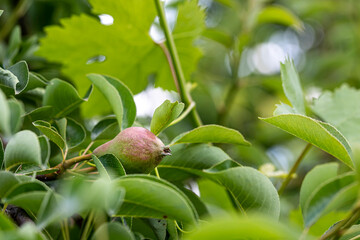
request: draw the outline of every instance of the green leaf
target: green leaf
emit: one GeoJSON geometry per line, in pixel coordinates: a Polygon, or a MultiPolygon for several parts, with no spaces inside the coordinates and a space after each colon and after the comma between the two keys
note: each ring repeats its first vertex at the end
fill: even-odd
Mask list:
{"type": "Polygon", "coordinates": [[[328,124],[302,115],[294,114],[285,114],[267,118],[260,118],[260,119],[277,127],[289,133],[310,143],[327,152],[337,158],[350,167],[353,168],[353,163],[350,155],[351,153],[351,148],[346,140],[335,128],[328,124]]]}
{"type": "Polygon", "coordinates": [[[93,141],[98,140],[110,140],[114,138],[120,131],[120,129],[118,124],[116,118],[112,117],[106,117],[99,121],[93,128],[91,132],[91,138],[93,141]]]}
{"type": "Polygon", "coordinates": [[[132,126],[136,118],[136,107],[132,92],[130,90],[126,85],[119,80],[108,76],[102,76],[111,84],[115,87],[119,94],[121,98],[123,107],[123,117],[122,128],[124,129],[132,126]]]}
{"type": "Polygon", "coordinates": [[[207,178],[201,178],[197,180],[197,181],[200,193],[200,197],[203,203],[205,203],[207,206],[211,215],[215,215],[235,212],[235,209],[228,193],[226,190],[226,188],[207,178]]]}
{"type": "Polygon", "coordinates": [[[92,158],[95,164],[100,176],[101,177],[109,181],[111,180],[111,179],[105,168],[98,158],[94,155],[91,155],[92,158]]]}
{"type": "MultiPolygon", "coordinates": [[[[68,19],[63,19],[60,26],[51,26],[46,29],[46,38],[41,39],[41,46],[37,54],[46,58],[51,61],[63,63],[63,74],[71,77],[80,91],[85,88],[88,82],[84,76],[89,73],[108,74],[121,80],[136,94],[147,87],[149,75],[156,74],[155,85],[168,89],[176,90],[166,57],[161,46],[153,42],[148,32],[156,16],[155,5],[140,0],[130,1],[92,0],[91,2],[93,13],[98,14],[110,14],[114,19],[114,23],[110,26],[103,26],[99,20],[87,15],[74,16],[68,19]],[[111,39],[112,44],[106,44],[111,39]],[[94,59],[101,59],[95,62],[94,59]],[[101,58],[105,58],[104,62],[101,58]]],[[[186,79],[190,79],[191,73],[195,70],[201,54],[200,50],[194,46],[194,40],[200,36],[202,30],[205,26],[204,22],[205,16],[204,11],[197,5],[197,1],[192,0],[180,4],[176,23],[173,34],[186,79]]],[[[95,115],[107,112],[106,103],[100,93],[95,91],[88,104],[84,105],[86,115],[95,115]]]]}
{"type": "Polygon", "coordinates": [[[51,151],[50,148],[50,144],[48,138],[44,136],[39,136],[38,138],[40,146],[41,152],[42,165],[46,167],[48,167],[48,163],[50,156],[51,151]]]}
{"type": "Polygon", "coordinates": [[[11,131],[13,134],[20,130],[23,120],[24,108],[21,102],[20,102],[15,99],[11,99],[7,101],[9,102],[8,103],[10,111],[10,127],[11,131]]]}
{"type": "Polygon", "coordinates": [[[98,158],[94,155],[92,155],[92,156],[97,167],[100,175],[106,177],[106,178],[110,177],[112,179],[126,175],[126,174],[125,170],[121,164],[121,163],[118,158],[117,158],[112,154],[106,154],[98,158]]]}
{"type": "Polygon", "coordinates": [[[300,193],[300,205],[301,209],[304,209],[305,207],[306,202],[319,185],[328,180],[337,176],[338,168],[338,164],[336,163],[326,163],[328,164],[324,164],[316,166],[309,172],[308,172],[303,181],[301,186],[300,193]]]}
{"type": "Polygon", "coordinates": [[[207,142],[216,143],[226,143],[242,145],[250,146],[249,142],[245,140],[241,133],[233,129],[232,129],[217,125],[204,125],[206,126],[201,126],[190,131],[182,134],[178,136],[172,141],[171,145],[175,144],[184,143],[209,143],[207,142]]]}
{"type": "Polygon", "coordinates": [[[97,87],[107,100],[116,116],[119,126],[122,126],[123,129],[131,126],[135,120],[136,114],[136,107],[133,98],[132,94],[128,88],[119,81],[115,79],[97,74],[89,74],[88,77],[93,84],[97,87]]]}
{"type": "Polygon", "coordinates": [[[360,234],[360,224],[358,224],[351,226],[345,233],[345,234],[340,237],[339,240],[355,240],[360,234]]]}
{"type": "Polygon", "coordinates": [[[4,161],[4,149],[2,140],[0,137],[0,169],[3,169],[4,165],[3,167],[4,161]]]}
{"type": "Polygon", "coordinates": [[[43,183],[39,181],[32,181],[28,182],[20,182],[18,183],[9,190],[2,199],[5,202],[7,202],[18,195],[30,192],[43,191],[47,191],[49,188],[43,183]]]}
{"type": "Polygon", "coordinates": [[[358,189],[358,183],[356,183],[356,179],[355,174],[350,172],[345,174],[334,177],[325,181],[319,185],[317,187],[306,200],[306,202],[302,210],[305,226],[308,227],[315,223],[320,217],[336,209],[340,209],[346,207],[350,208],[357,199],[358,189]]]}
{"type": "Polygon", "coordinates": [[[48,84],[48,80],[46,79],[41,75],[37,73],[33,72],[29,72],[29,81],[25,89],[24,88],[24,92],[27,91],[37,88],[41,88],[46,86],[48,84]]]}
{"type": "Polygon", "coordinates": [[[45,191],[33,191],[29,192],[26,192],[18,195],[12,198],[7,200],[6,203],[14,205],[24,209],[24,210],[29,211],[36,215],[36,214],[40,208],[42,202],[47,192],[45,191]]]}
{"type": "Polygon", "coordinates": [[[299,31],[303,29],[303,24],[300,19],[286,8],[279,6],[278,6],[272,5],[274,6],[269,6],[262,9],[260,13],[258,15],[257,20],[258,24],[269,23],[274,23],[281,24],[287,26],[293,27],[294,29],[299,31]]]}
{"type": "Polygon", "coordinates": [[[300,238],[300,233],[293,229],[265,216],[255,216],[251,215],[249,216],[237,216],[216,218],[201,225],[189,233],[185,234],[183,238],[185,240],[207,240],[230,239],[280,239],[295,240],[300,238]]]}
{"type": "Polygon", "coordinates": [[[54,111],[53,113],[54,107],[50,106],[43,106],[38,108],[37,108],[25,114],[24,117],[28,117],[31,122],[38,120],[48,120],[52,118],[54,111]]]}
{"type": "MultiPolygon", "coordinates": [[[[0,214],[0,230],[3,231],[15,230],[16,229],[16,225],[2,212],[0,214]]],[[[0,9],[0,16],[2,12],[0,9]]]]}
{"type": "Polygon", "coordinates": [[[70,118],[67,118],[66,131],[66,143],[69,148],[72,148],[77,146],[83,142],[85,140],[86,134],[84,127],[80,124],[74,120],[70,118]]]}
{"type": "Polygon", "coordinates": [[[286,58],[285,63],[281,63],[281,77],[285,94],[288,99],[297,113],[305,115],[306,113],[305,106],[305,102],[303,93],[299,77],[297,72],[293,61],[286,58]]]}
{"type": "Polygon", "coordinates": [[[26,87],[29,81],[29,72],[27,64],[25,61],[21,61],[8,68],[9,72],[10,71],[17,77],[18,81],[16,85],[15,92],[15,94],[18,94],[22,92],[26,87]]]}
{"type": "Polygon", "coordinates": [[[4,10],[0,10],[0,17],[2,15],[3,11],[4,10]]]}
{"type": "Polygon", "coordinates": [[[207,29],[203,32],[203,36],[207,38],[211,39],[223,45],[227,48],[230,48],[233,42],[233,39],[226,33],[217,29],[207,29]]]}
{"type": "Polygon", "coordinates": [[[258,171],[249,167],[237,167],[214,173],[208,173],[208,177],[223,186],[228,190],[229,190],[235,200],[238,207],[240,210],[247,212],[257,211],[273,217],[277,219],[280,213],[280,200],[277,192],[270,180],[258,171]]]}
{"type": "Polygon", "coordinates": [[[15,185],[19,183],[19,181],[15,176],[13,173],[6,171],[0,171],[0,183],[1,181],[0,190],[0,198],[3,198],[9,190],[15,186],[15,185]]]}
{"type": "Polygon", "coordinates": [[[45,93],[43,99],[43,106],[52,106],[54,113],[54,118],[59,118],[63,117],[67,115],[77,108],[83,102],[87,101],[92,91],[92,85],[88,90],[83,98],[80,97],[76,89],[70,84],[66,82],[59,79],[54,79],[50,81],[45,90],[45,93]]]}
{"type": "Polygon", "coordinates": [[[156,135],[157,135],[162,131],[174,120],[180,115],[184,108],[184,104],[176,102],[172,103],[168,100],[166,100],[155,110],[150,126],[151,132],[152,132],[156,135]]]}
{"type": "Polygon", "coordinates": [[[0,85],[2,88],[6,88],[6,90],[8,90],[10,89],[13,93],[16,88],[16,86],[19,81],[18,79],[11,71],[3,69],[0,66],[0,85]]]}
{"type": "Polygon", "coordinates": [[[124,203],[116,215],[121,216],[125,216],[148,217],[161,219],[166,218],[182,221],[187,224],[193,224],[197,219],[196,211],[190,201],[184,193],[183,193],[174,186],[164,180],[158,179],[156,177],[144,175],[129,175],[120,178],[115,181],[115,185],[125,188],[126,193],[124,203]]]}
{"type": "MultiPolygon", "coordinates": [[[[2,90],[0,88],[0,113],[1,111],[0,118],[0,131],[4,133],[6,135],[10,135],[11,130],[10,126],[10,122],[11,114],[8,103],[7,102],[6,97],[2,90]]],[[[0,78],[1,80],[1,75],[0,78]]]]}
{"type": "Polygon", "coordinates": [[[62,137],[55,128],[51,126],[51,124],[45,121],[39,120],[36,121],[32,124],[37,128],[47,137],[57,145],[60,149],[64,149],[66,146],[65,140],[62,137]]]}
{"type": "Polygon", "coordinates": [[[11,138],[5,150],[4,156],[4,160],[6,169],[10,169],[20,164],[30,164],[40,166],[41,164],[41,154],[40,145],[37,136],[32,132],[28,130],[24,130],[17,133],[11,138]]]}
{"type": "Polygon", "coordinates": [[[115,239],[130,240],[135,240],[135,238],[132,232],[126,227],[117,222],[108,222],[110,223],[105,223],[100,226],[96,231],[91,239],[94,240],[100,240],[98,239],[107,240],[115,239]]]}
{"type": "Polygon", "coordinates": [[[199,170],[208,169],[217,164],[221,162],[230,158],[223,150],[217,147],[211,146],[206,144],[188,145],[182,144],[180,145],[176,145],[171,147],[172,155],[166,157],[162,160],[158,166],[158,169],[161,177],[166,179],[170,181],[181,181],[191,177],[194,174],[185,170],[190,169],[194,169],[199,170]]]}
{"type": "Polygon", "coordinates": [[[320,117],[325,121],[329,123],[338,128],[341,133],[351,142],[360,142],[360,135],[357,133],[360,132],[360,111],[357,104],[360,100],[360,91],[356,89],[352,88],[345,84],[344,84],[333,92],[325,91],[318,99],[314,100],[312,107],[313,111],[320,117]]]}

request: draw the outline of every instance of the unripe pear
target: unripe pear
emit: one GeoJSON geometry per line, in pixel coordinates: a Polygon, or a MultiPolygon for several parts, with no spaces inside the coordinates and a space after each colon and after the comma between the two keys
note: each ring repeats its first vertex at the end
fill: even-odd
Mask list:
{"type": "Polygon", "coordinates": [[[97,157],[107,154],[112,154],[120,160],[127,173],[149,173],[158,165],[164,156],[171,155],[169,147],[165,146],[162,141],[158,138],[150,131],[141,127],[130,127],[122,131],[112,140],[96,148],[93,152],[97,157]]]}

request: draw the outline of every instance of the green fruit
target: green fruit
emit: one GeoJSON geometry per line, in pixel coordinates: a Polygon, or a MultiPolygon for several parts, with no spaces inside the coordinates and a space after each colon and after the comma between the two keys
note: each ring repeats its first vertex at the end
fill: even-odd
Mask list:
{"type": "Polygon", "coordinates": [[[97,157],[107,154],[113,154],[121,161],[127,173],[149,173],[158,165],[164,156],[171,155],[169,147],[165,146],[162,141],[153,134],[153,133],[146,129],[141,127],[131,127],[122,131],[112,140],[96,148],[93,152],[97,157]]]}

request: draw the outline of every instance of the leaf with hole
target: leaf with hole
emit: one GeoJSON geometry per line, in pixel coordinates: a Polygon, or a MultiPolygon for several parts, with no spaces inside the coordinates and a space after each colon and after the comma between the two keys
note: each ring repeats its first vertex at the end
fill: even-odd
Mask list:
{"type": "MultiPolygon", "coordinates": [[[[131,90],[135,94],[145,89],[148,84],[148,77],[152,74],[156,75],[155,85],[167,89],[176,90],[175,85],[173,81],[170,68],[164,52],[165,44],[157,44],[151,39],[149,32],[156,16],[156,10],[154,5],[140,0],[129,1],[91,0],[93,14],[110,14],[114,20],[113,25],[105,26],[97,19],[87,15],[77,15],[67,19],[62,19],[61,26],[53,26],[46,28],[46,37],[41,40],[41,46],[37,54],[54,62],[63,63],[63,73],[72,79],[83,95],[84,89],[89,82],[84,76],[89,73],[95,73],[111,75],[123,81],[131,90]],[[106,44],[111,38],[112,44],[106,44]],[[100,61],[92,61],[97,57],[100,61]]],[[[202,54],[200,50],[194,45],[194,41],[198,38],[205,27],[205,12],[198,6],[197,1],[192,0],[179,4],[176,24],[173,31],[173,36],[186,79],[190,79],[191,73],[195,71],[198,62],[202,54]]],[[[86,117],[109,111],[106,102],[100,93],[96,90],[89,103],[83,106],[86,117]]]]}

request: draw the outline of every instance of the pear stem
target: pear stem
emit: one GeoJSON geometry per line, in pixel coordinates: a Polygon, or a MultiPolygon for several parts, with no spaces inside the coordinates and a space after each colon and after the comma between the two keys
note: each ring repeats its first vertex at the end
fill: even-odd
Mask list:
{"type": "Polygon", "coordinates": [[[90,160],[92,154],[85,154],[87,155],[83,155],[66,160],[56,166],[50,169],[57,169],[58,171],[52,173],[41,175],[36,176],[37,179],[43,181],[54,180],[58,178],[61,175],[68,169],[75,164],[83,161],[90,160]]]}

